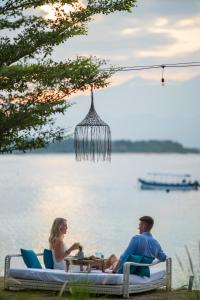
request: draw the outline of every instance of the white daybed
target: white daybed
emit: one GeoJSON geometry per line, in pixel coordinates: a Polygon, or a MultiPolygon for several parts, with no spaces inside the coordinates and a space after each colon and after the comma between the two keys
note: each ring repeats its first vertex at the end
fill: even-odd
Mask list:
{"type": "MultiPolygon", "coordinates": [[[[167,258],[165,266],[165,270],[150,270],[150,278],[130,274],[130,265],[145,266],[152,266],[161,262],[158,261],[148,265],[130,262],[127,262],[124,267],[124,274],[115,274],[103,273],[100,271],[93,271],[89,273],[85,273],[81,272],[77,273],[66,272],[61,270],[43,269],[15,268],[11,268],[11,259],[15,257],[21,257],[21,255],[6,255],[5,262],[4,285],[5,289],[28,289],[61,290],[69,291],[70,283],[78,286],[82,284],[87,284],[87,287],[90,293],[103,294],[123,295],[124,298],[129,298],[129,294],[144,292],[163,287],[169,292],[171,289],[171,258],[167,258]]],[[[40,256],[44,254],[36,254],[40,256]]]]}

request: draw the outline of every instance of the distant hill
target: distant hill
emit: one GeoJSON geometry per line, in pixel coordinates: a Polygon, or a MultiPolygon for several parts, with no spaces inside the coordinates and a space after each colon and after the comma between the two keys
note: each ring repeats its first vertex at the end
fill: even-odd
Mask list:
{"type": "MultiPolygon", "coordinates": [[[[162,141],[157,140],[139,141],[121,140],[117,140],[112,142],[112,152],[115,153],[183,153],[181,154],[188,153],[200,153],[200,149],[192,148],[186,148],[180,143],[168,140],[162,141]]],[[[73,139],[69,139],[58,142],[51,143],[48,147],[34,150],[33,149],[32,153],[70,153],[74,152],[74,144],[73,139]]]]}

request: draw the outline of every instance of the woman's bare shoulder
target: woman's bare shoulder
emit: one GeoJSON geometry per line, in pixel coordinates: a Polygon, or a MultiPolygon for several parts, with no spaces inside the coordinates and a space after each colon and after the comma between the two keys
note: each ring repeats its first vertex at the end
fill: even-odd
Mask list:
{"type": "Polygon", "coordinates": [[[58,238],[54,240],[53,243],[53,248],[60,247],[64,245],[63,240],[58,238]]]}

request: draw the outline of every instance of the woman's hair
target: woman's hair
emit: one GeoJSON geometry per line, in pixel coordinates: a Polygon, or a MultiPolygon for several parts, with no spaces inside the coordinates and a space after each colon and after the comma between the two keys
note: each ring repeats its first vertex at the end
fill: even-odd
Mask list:
{"type": "Polygon", "coordinates": [[[50,249],[52,249],[53,243],[55,240],[56,239],[60,237],[61,235],[60,228],[65,221],[66,223],[66,219],[64,218],[56,218],[53,223],[51,229],[50,233],[49,240],[50,249]]]}

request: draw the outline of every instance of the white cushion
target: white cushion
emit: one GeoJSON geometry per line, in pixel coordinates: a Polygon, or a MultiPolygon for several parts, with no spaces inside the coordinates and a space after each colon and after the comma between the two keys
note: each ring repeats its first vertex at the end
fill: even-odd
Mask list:
{"type": "MultiPolygon", "coordinates": [[[[23,269],[12,268],[10,271],[9,276],[20,279],[26,279],[39,280],[47,282],[55,282],[62,283],[66,281],[70,282],[79,283],[85,282],[93,284],[104,284],[119,285],[123,283],[123,274],[115,274],[103,273],[100,271],[93,271],[89,273],[82,272],[76,273],[66,272],[62,270],[38,269],[23,269]]],[[[150,270],[150,278],[146,277],[141,277],[137,275],[130,275],[130,284],[144,284],[152,282],[163,278],[165,274],[165,270],[157,270],[153,269],[155,270],[150,270]]]]}

